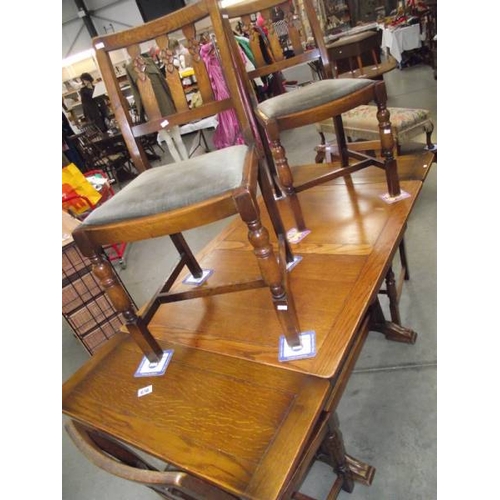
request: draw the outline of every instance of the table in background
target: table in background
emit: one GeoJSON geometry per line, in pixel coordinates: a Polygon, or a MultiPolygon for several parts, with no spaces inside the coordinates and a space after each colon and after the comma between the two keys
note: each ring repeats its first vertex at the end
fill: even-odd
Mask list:
{"type": "Polygon", "coordinates": [[[380,31],[370,30],[352,35],[344,36],[326,45],[329,59],[333,67],[336,78],[367,78],[377,80],[383,79],[383,75],[389,71],[395,69],[397,64],[394,58],[390,57],[386,57],[382,61],[380,50],[382,35],[380,31]]]}
{"type": "Polygon", "coordinates": [[[422,46],[419,23],[405,27],[400,27],[395,29],[385,28],[383,30],[381,47],[385,54],[389,50],[391,55],[392,55],[400,65],[403,58],[403,52],[420,48],[422,46]]]}

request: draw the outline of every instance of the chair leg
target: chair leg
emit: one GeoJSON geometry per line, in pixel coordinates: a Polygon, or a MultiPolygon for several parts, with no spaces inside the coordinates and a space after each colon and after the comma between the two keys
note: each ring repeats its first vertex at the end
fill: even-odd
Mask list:
{"type": "Polygon", "coordinates": [[[306,226],[299,200],[293,184],[293,177],[286,155],[285,150],[280,141],[278,136],[270,138],[269,144],[279,180],[283,191],[290,204],[298,230],[302,231],[306,230],[306,226]]]}
{"type": "Polygon", "coordinates": [[[333,121],[336,139],[337,144],[339,151],[341,163],[341,166],[344,167],[348,166],[349,162],[349,157],[346,138],[341,115],[333,117],[333,121]]]}
{"type": "Polygon", "coordinates": [[[277,205],[274,196],[273,184],[271,180],[271,175],[268,169],[260,161],[259,172],[259,183],[261,190],[263,199],[270,217],[276,235],[279,241],[283,243],[284,249],[285,261],[288,265],[294,261],[294,257],[291,246],[286,237],[286,234],[282,219],[277,205]]]}
{"type": "Polygon", "coordinates": [[[171,234],[170,237],[172,242],[176,248],[181,258],[185,263],[192,275],[196,278],[201,278],[203,274],[203,271],[183,236],[182,233],[171,234]]]}
{"type": "Polygon", "coordinates": [[[356,58],[357,60],[358,66],[360,73],[360,75],[364,75],[363,66],[362,58],[359,54],[356,58]]]}
{"type": "Polygon", "coordinates": [[[320,138],[321,142],[320,143],[316,148],[316,152],[315,163],[322,163],[325,159],[326,154],[325,153],[326,144],[326,140],[325,136],[322,131],[319,131],[320,138]]]}
{"type": "Polygon", "coordinates": [[[371,52],[374,64],[377,69],[377,71],[379,67],[377,55],[375,49],[372,49],[371,52]]]}
{"type": "Polygon", "coordinates": [[[434,128],[434,124],[430,124],[424,127],[424,128],[426,135],[426,144],[428,149],[432,151],[435,147],[434,143],[433,143],[431,138],[434,128]]]}
{"type": "Polygon", "coordinates": [[[387,182],[389,195],[392,197],[400,196],[401,192],[397,168],[397,163],[394,157],[394,140],[390,118],[390,113],[386,106],[387,100],[386,88],[384,82],[380,82],[375,85],[375,99],[377,106],[377,118],[379,126],[379,130],[381,143],[381,153],[384,159],[386,179],[387,182]]]}
{"type": "Polygon", "coordinates": [[[248,238],[254,250],[263,279],[270,289],[275,310],[284,335],[289,346],[296,347],[301,345],[299,334],[300,330],[299,323],[292,294],[287,294],[286,280],[288,275],[281,270],[271,244],[268,231],[262,224],[256,199],[247,191],[241,193],[235,198],[242,220],[246,223],[249,230],[248,238]]]}
{"type": "Polygon", "coordinates": [[[159,362],[163,355],[163,350],[151,334],[146,324],[142,318],[136,314],[135,308],[124,288],[116,279],[112,266],[104,256],[103,250],[99,247],[92,245],[84,231],[79,227],[73,233],[73,237],[77,246],[83,255],[89,259],[92,265],[92,271],[115,308],[124,317],[127,330],[150,362],[159,362]]]}

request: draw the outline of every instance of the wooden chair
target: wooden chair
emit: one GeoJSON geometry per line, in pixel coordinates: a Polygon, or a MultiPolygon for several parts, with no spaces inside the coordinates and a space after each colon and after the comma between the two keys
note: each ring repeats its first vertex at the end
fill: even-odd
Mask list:
{"type": "Polygon", "coordinates": [[[84,160],[87,171],[98,170],[103,170],[113,182],[118,182],[128,180],[136,175],[132,171],[131,157],[126,149],[122,144],[120,148],[113,145],[107,148],[102,141],[109,139],[99,130],[99,134],[84,132],[71,136],[68,138],[80,153],[84,160]]]}
{"type": "Polygon", "coordinates": [[[341,176],[345,176],[372,165],[385,170],[389,196],[396,197],[401,194],[396,161],[393,155],[394,144],[389,114],[386,105],[387,97],[384,82],[360,78],[333,79],[333,73],[315,9],[312,0],[303,0],[303,9],[299,15],[291,2],[279,0],[253,0],[236,4],[222,9],[227,41],[234,55],[235,65],[246,80],[256,118],[260,126],[264,143],[268,144],[269,152],[272,156],[277,183],[289,201],[294,212],[297,229],[302,232],[306,228],[297,193],[341,176]],[[295,182],[280,136],[284,131],[316,123],[326,119],[333,121],[339,151],[340,167],[332,163],[332,170],[325,174],[310,178],[300,184],[295,182]],[[343,127],[341,114],[360,105],[375,101],[377,105],[377,116],[382,148],[382,159],[369,156],[359,150],[357,145],[347,143],[343,127]],[[259,102],[252,83],[254,79],[272,73],[284,71],[298,65],[306,63],[315,67],[321,78],[305,86],[259,102]],[[236,22],[241,23],[244,32],[250,33],[249,43],[255,58],[255,70],[247,72],[242,62],[232,28],[236,22]],[[272,56],[272,63],[267,63],[260,50],[261,37],[260,28],[267,32],[268,50],[272,56]],[[277,34],[274,24],[277,12],[281,12],[281,16],[286,23],[288,36],[283,40],[283,29],[277,34]],[[262,16],[261,28],[256,27],[255,18],[262,16]]]}
{"type": "MultiPolygon", "coordinates": [[[[209,52],[217,48],[212,44],[203,48],[196,38],[198,22],[205,30],[208,22],[217,38],[223,39],[222,22],[213,0],[206,0],[188,6],[144,25],[93,39],[97,60],[116,119],[135,165],[141,173],[104,205],[93,211],[73,233],[73,237],[81,252],[91,260],[94,270],[117,310],[123,313],[129,331],[150,361],[159,361],[163,353],[147,326],[157,308],[163,303],[222,293],[235,292],[257,287],[269,287],[273,305],[281,325],[281,331],[273,332],[277,338],[282,333],[290,346],[300,346],[300,330],[292,297],[287,288],[286,264],[289,258],[284,235],[273,196],[272,186],[259,151],[255,146],[252,131],[234,72],[226,72],[227,96],[216,99],[201,53],[202,49],[209,52]],[[248,226],[248,237],[262,273],[253,280],[192,288],[176,293],[168,293],[186,265],[195,278],[203,278],[203,272],[182,236],[183,231],[224,219],[237,213],[248,226]],[[137,314],[122,287],[114,281],[109,265],[102,257],[101,247],[114,241],[131,242],[170,235],[181,256],[180,262],[151,301],[137,314]],[[217,114],[221,120],[224,113],[231,115],[235,144],[188,160],[151,169],[139,137],[171,126],[183,124],[217,114]],[[129,108],[115,75],[112,57],[114,50],[128,50],[138,75],[138,86],[149,121],[136,125],[132,123],[129,108]],[[179,74],[172,63],[173,54],[168,48],[169,34],[182,32],[187,39],[186,45],[193,56],[193,67],[204,104],[193,109],[189,108],[179,74]],[[157,44],[166,67],[166,79],[177,111],[168,116],[161,116],[156,95],[146,74],[141,71],[144,67],[141,45],[157,44]],[[277,259],[268,232],[261,222],[257,200],[257,191],[259,183],[281,245],[280,252],[285,258],[277,259]]],[[[218,54],[223,68],[231,67],[232,61],[226,45],[222,44],[218,54]]]]}
{"type": "MultiPolygon", "coordinates": [[[[353,491],[352,461],[346,455],[337,419],[326,410],[331,389],[329,380],[293,371],[166,343],[161,346],[174,352],[164,375],[152,378],[132,377],[143,356],[131,339],[122,334],[117,334],[63,385],[62,407],[67,419],[65,425],[69,435],[81,452],[95,465],[116,476],[145,485],[168,499],[222,500],[251,498],[255,500],[312,499],[297,492],[316,456],[333,467],[332,486],[329,498],[336,498],[341,489],[353,491]],[[138,390],[151,383],[153,391],[138,398],[138,390]],[[155,457],[155,466],[147,456],[155,457]]],[[[368,468],[368,485],[373,478],[374,468],[368,468]]]]}

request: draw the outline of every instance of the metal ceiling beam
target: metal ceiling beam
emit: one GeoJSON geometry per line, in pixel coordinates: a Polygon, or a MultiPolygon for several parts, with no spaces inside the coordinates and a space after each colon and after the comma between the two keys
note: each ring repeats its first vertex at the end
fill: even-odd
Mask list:
{"type": "Polygon", "coordinates": [[[83,0],[74,0],[75,4],[78,9],[78,15],[82,20],[84,24],[88,31],[91,38],[98,36],[98,33],[93,23],[89,12],[83,0]]]}

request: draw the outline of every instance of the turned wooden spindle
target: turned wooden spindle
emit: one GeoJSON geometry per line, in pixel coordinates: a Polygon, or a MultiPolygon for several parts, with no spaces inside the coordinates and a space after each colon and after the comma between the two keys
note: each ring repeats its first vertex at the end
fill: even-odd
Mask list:
{"type": "Polygon", "coordinates": [[[286,156],[286,152],[279,139],[277,138],[270,141],[270,147],[275,166],[280,180],[280,186],[291,206],[297,228],[300,231],[304,231],[306,226],[301,207],[294,186],[294,182],[292,172],[286,156]]]}
{"type": "Polygon", "coordinates": [[[117,311],[122,314],[125,320],[125,324],[128,331],[150,362],[159,362],[163,354],[163,350],[158,343],[152,336],[142,318],[136,314],[135,308],[122,284],[118,281],[111,265],[105,257],[102,248],[94,246],[89,240],[79,226],[72,234],[76,244],[83,255],[90,260],[92,267],[92,273],[95,275],[106,294],[117,311]]]}
{"type": "Polygon", "coordinates": [[[287,342],[292,347],[300,346],[300,328],[295,306],[292,295],[287,293],[285,285],[286,275],[280,267],[269,238],[269,232],[261,223],[257,202],[248,192],[244,192],[235,198],[241,215],[248,228],[248,239],[253,248],[263,279],[270,289],[275,310],[287,342]]]}
{"type": "Polygon", "coordinates": [[[377,118],[379,126],[379,130],[381,143],[381,153],[384,158],[385,168],[389,194],[392,198],[401,194],[397,169],[397,163],[394,157],[394,138],[392,132],[392,128],[390,120],[390,113],[386,106],[387,102],[387,96],[385,84],[379,81],[375,87],[375,99],[377,106],[377,118]]]}

